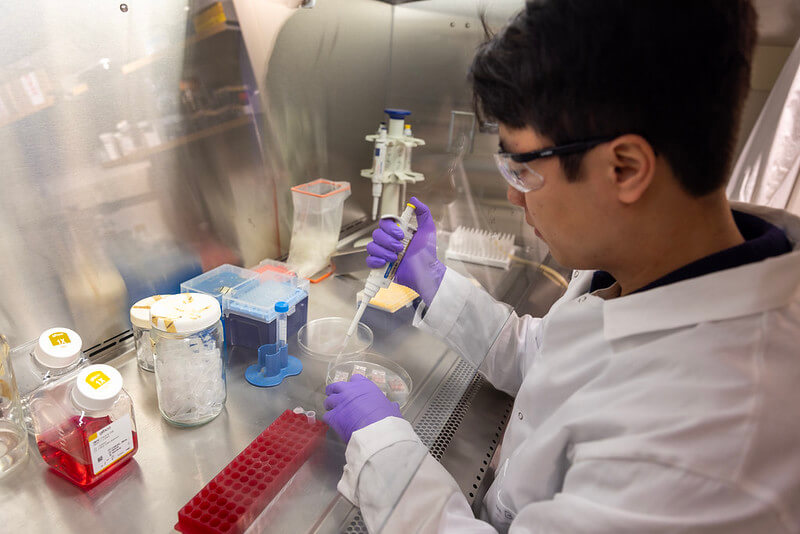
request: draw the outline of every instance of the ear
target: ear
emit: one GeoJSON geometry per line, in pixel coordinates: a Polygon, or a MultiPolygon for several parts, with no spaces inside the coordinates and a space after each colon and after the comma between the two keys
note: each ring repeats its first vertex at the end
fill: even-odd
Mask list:
{"type": "Polygon", "coordinates": [[[627,134],[617,138],[610,142],[611,163],[614,168],[613,176],[618,200],[624,204],[632,204],[638,201],[647,190],[654,178],[656,162],[655,152],[649,142],[641,136],[632,134],[627,134]]]}

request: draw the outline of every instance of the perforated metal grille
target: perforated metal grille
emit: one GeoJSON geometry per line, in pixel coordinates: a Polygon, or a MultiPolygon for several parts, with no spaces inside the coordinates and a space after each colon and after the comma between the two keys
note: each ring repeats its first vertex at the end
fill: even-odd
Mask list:
{"type": "MultiPolygon", "coordinates": [[[[470,406],[472,401],[477,393],[485,383],[485,379],[480,375],[476,373],[474,368],[460,359],[450,373],[420,418],[414,423],[413,427],[423,443],[429,448],[430,454],[439,462],[470,406]]],[[[359,512],[354,511],[352,516],[344,523],[348,526],[341,532],[349,534],[367,534],[367,529],[359,512]]]]}
{"type": "Polygon", "coordinates": [[[414,425],[414,429],[435,459],[440,460],[461,423],[476,394],[485,383],[484,377],[475,373],[474,368],[460,359],[443,385],[439,390],[421,417],[414,425]]]}
{"type": "Polygon", "coordinates": [[[346,529],[341,532],[351,534],[368,534],[368,531],[359,512],[356,512],[346,529]]]}

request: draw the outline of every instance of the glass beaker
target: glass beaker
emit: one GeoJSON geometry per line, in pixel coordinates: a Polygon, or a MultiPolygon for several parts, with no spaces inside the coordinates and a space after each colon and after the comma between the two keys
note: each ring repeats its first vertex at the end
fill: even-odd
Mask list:
{"type": "Polygon", "coordinates": [[[294,210],[292,235],[287,263],[294,268],[299,276],[307,277],[322,269],[328,264],[330,256],[336,249],[341,228],[344,202],[350,195],[350,184],[346,182],[336,182],[323,179],[320,179],[291,188],[294,210]]]}
{"type": "Polygon", "coordinates": [[[23,423],[22,414],[17,387],[9,356],[9,347],[4,336],[0,335],[0,478],[8,474],[26,458],[28,446],[27,433],[23,423]]]}

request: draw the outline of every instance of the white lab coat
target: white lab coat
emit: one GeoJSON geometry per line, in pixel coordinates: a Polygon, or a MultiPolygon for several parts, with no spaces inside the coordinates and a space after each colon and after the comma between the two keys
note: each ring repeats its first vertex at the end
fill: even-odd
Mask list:
{"type": "Polygon", "coordinates": [[[449,269],[433,302],[418,326],[447,339],[480,368],[495,386],[517,396],[501,449],[497,475],[484,500],[482,520],[476,519],[452,477],[429,455],[407,422],[392,416],[355,432],[346,450],[347,464],[338,486],[341,493],[359,506],[370,531],[466,533],[510,532],[627,533],[800,533],[800,245],[800,217],[768,208],[737,204],[734,208],[757,215],[784,229],[795,247],[791,253],[623,297],[604,300],[602,291],[588,294],[592,272],[576,273],[566,292],[543,319],[520,317],[449,269]],[[495,340],[480,337],[493,328],[499,333],[495,340]]]}

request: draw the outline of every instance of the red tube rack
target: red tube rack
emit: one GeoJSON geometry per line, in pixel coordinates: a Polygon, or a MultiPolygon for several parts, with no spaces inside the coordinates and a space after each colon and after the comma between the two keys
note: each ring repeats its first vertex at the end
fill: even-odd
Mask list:
{"type": "Polygon", "coordinates": [[[179,511],[175,529],[184,534],[241,534],[252,523],[322,441],[328,426],[319,421],[309,424],[305,415],[286,410],[230,463],[223,469],[179,511]]]}

